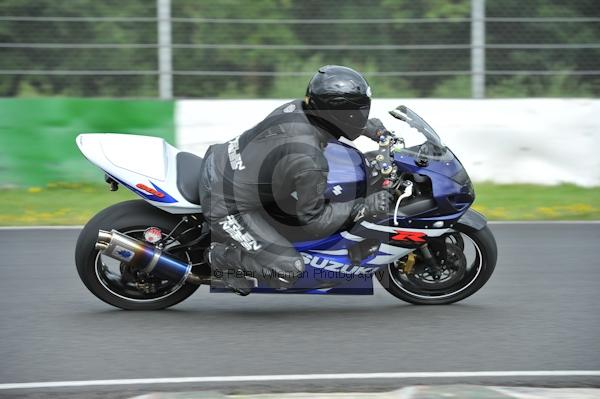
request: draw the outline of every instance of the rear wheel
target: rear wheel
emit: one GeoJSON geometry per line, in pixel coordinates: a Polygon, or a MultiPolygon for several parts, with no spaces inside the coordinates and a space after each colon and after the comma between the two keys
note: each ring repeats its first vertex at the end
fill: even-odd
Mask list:
{"type": "Polygon", "coordinates": [[[422,256],[417,250],[381,271],[376,273],[377,278],[385,289],[393,295],[402,300],[410,303],[424,305],[434,305],[449,304],[465,299],[479,290],[489,279],[496,265],[497,253],[497,245],[488,226],[479,231],[468,228],[457,227],[458,231],[445,237],[429,247],[437,265],[433,265],[422,256]]]}
{"type": "Polygon", "coordinates": [[[85,286],[97,297],[107,303],[120,308],[130,310],[154,310],[167,308],[181,302],[195,292],[197,285],[161,279],[151,274],[146,274],[132,268],[128,265],[101,254],[95,247],[99,230],[116,230],[124,234],[142,241],[144,232],[148,227],[159,227],[165,240],[163,251],[186,262],[191,262],[191,254],[179,246],[180,242],[172,238],[167,238],[181,220],[181,217],[169,214],[154,207],[142,200],[134,200],[116,204],[103,210],[90,220],[83,229],[77,242],[75,258],[78,273],[85,286]]]}

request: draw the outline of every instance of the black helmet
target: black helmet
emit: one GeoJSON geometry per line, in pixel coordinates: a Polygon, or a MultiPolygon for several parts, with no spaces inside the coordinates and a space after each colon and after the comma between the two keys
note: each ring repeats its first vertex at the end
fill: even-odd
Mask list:
{"type": "Polygon", "coordinates": [[[334,65],[328,65],[320,68],[310,81],[307,88],[305,100],[306,106],[311,112],[307,113],[313,120],[330,133],[338,137],[343,136],[351,140],[358,138],[366,125],[369,115],[371,100],[371,90],[365,78],[359,73],[351,68],[334,65]]]}

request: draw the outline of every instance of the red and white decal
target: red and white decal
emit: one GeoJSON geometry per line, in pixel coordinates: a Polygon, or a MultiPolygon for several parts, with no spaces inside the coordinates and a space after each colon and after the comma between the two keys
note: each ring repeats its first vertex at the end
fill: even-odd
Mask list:
{"type": "MultiPolygon", "coordinates": [[[[364,221],[360,224],[366,228],[372,230],[396,234],[397,236],[401,231],[403,234],[408,233],[422,233],[422,236],[410,236],[415,239],[419,239],[416,237],[437,237],[441,236],[446,233],[451,229],[445,228],[437,229],[433,228],[429,229],[407,228],[401,228],[397,227],[380,225],[369,222],[364,221]]],[[[412,241],[415,242],[422,242],[420,241],[412,241]]]]}
{"type": "Polygon", "coordinates": [[[144,231],[144,238],[147,242],[152,244],[156,243],[161,240],[162,236],[162,230],[156,227],[150,227],[144,231]]]}
{"type": "Polygon", "coordinates": [[[155,196],[159,198],[164,198],[165,194],[153,188],[147,186],[147,185],[141,183],[137,183],[135,187],[145,192],[155,196]]]}

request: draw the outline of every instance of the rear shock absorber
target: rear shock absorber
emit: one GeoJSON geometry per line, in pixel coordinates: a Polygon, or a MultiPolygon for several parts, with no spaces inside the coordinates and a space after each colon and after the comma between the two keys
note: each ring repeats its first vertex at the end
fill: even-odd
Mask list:
{"type": "Polygon", "coordinates": [[[115,230],[109,231],[100,230],[98,236],[95,248],[105,255],[112,258],[130,265],[140,270],[164,279],[181,282],[188,282],[196,284],[206,283],[203,279],[191,272],[192,265],[164,253],[159,249],[123,234],[115,230]]]}

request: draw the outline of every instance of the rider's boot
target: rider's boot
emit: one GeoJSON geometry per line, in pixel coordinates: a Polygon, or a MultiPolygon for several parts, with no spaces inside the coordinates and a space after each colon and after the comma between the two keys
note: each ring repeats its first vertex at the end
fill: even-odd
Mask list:
{"type": "Polygon", "coordinates": [[[232,248],[225,244],[213,242],[207,252],[207,261],[211,265],[212,275],[222,279],[225,285],[235,293],[241,296],[245,296],[249,294],[253,288],[257,285],[257,280],[246,276],[246,274],[240,265],[236,265],[227,257],[228,253],[232,248]]]}

